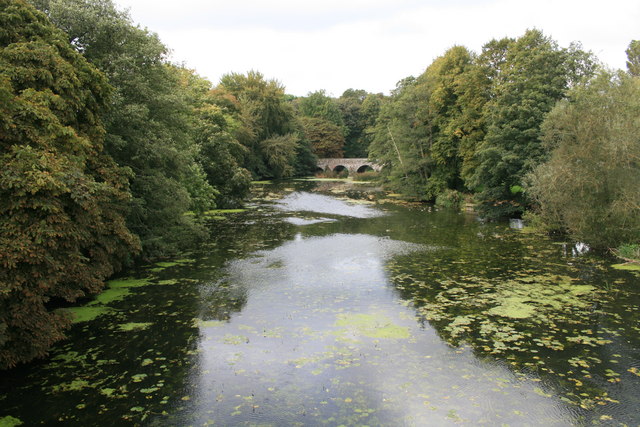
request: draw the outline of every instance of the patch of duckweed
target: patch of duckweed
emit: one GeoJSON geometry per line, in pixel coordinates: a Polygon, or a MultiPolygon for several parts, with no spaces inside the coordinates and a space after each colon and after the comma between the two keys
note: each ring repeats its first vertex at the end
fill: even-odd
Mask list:
{"type": "Polygon", "coordinates": [[[406,339],[410,338],[409,328],[395,325],[388,317],[361,313],[351,314],[340,314],[334,326],[344,328],[344,331],[355,331],[358,335],[362,335],[370,338],[387,339],[406,339]]]}
{"type": "Polygon", "coordinates": [[[228,214],[241,213],[246,211],[246,209],[213,209],[215,210],[211,210],[204,212],[205,217],[206,216],[215,216],[228,214]]]}
{"type": "Polygon", "coordinates": [[[560,311],[584,308],[589,304],[589,300],[583,297],[593,292],[595,288],[589,285],[581,285],[573,283],[569,277],[563,276],[542,276],[533,277],[529,280],[509,281],[497,288],[495,292],[487,295],[488,299],[492,299],[498,304],[486,312],[490,315],[496,315],[515,319],[534,318],[545,318],[551,313],[556,310],[560,311]]]}
{"type": "Polygon", "coordinates": [[[233,345],[238,345],[249,342],[249,338],[245,336],[239,335],[226,334],[223,339],[223,343],[233,345]]]}
{"type": "Polygon", "coordinates": [[[90,306],[94,305],[99,304],[107,305],[113,302],[122,300],[123,299],[130,294],[130,290],[125,287],[119,288],[115,288],[109,287],[96,296],[95,300],[88,304],[90,306]]]}
{"type": "Polygon", "coordinates": [[[23,423],[20,419],[10,416],[7,416],[0,418],[0,427],[12,427],[22,425],[23,423]]]}
{"type": "Polygon", "coordinates": [[[219,327],[224,326],[226,322],[218,320],[208,320],[194,319],[193,323],[194,327],[204,327],[202,328],[211,327],[219,327]]]}
{"type": "Polygon", "coordinates": [[[196,260],[184,258],[186,259],[179,259],[171,261],[167,261],[159,262],[155,263],[156,266],[163,269],[176,266],[194,263],[195,261],[196,260]]]}
{"type": "Polygon", "coordinates": [[[267,268],[272,269],[278,269],[284,267],[284,263],[281,261],[276,261],[267,266],[267,268]]]}
{"type": "Polygon", "coordinates": [[[93,320],[99,316],[112,312],[114,310],[112,308],[101,306],[81,306],[77,307],[72,307],[68,308],[60,309],[61,312],[68,313],[72,319],[72,323],[78,323],[85,322],[93,320]]]}
{"type": "Polygon", "coordinates": [[[631,271],[640,271],[640,264],[638,263],[623,263],[621,264],[615,264],[611,266],[612,268],[620,270],[631,271]]]}
{"type": "Polygon", "coordinates": [[[100,389],[100,393],[105,396],[110,397],[112,397],[116,391],[116,389],[112,388],[102,388],[104,389],[100,389]]]}
{"type": "Polygon", "coordinates": [[[146,329],[153,324],[150,322],[129,322],[131,323],[126,323],[118,325],[119,329],[122,331],[145,330],[143,329],[146,329]]]}
{"type": "Polygon", "coordinates": [[[107,282],[109,288],[115,289],[122,288],[132,288],[146,286],[151,284],[149,278],[124,278],[120,279],[112,280],[107,282]]]}
{"type": "Polygon", "coordinates": [[[156,283],[159,285],[170,285],[177,284],[179,280],[175,279],[167,279],[165,280],[161,280],[156,283]]]}

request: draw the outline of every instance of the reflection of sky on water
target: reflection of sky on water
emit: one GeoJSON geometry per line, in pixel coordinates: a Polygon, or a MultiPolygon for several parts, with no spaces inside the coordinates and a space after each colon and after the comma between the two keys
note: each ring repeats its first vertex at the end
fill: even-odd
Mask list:
{"type": "Polygon", "coordinates": [[[295,225],[301,226],[327,222],[332,222],[336,221],[335,219],[323,218],[306,219],[302,218],[292,217],[288,217],[284,219],[284,220],[289,223],[295,225]]]}
{"type": "Polygon", "coordinates": [[[286,211],[312,212],[335,215],[347,216],[359,218],[371,218],[386,215],[380,210],[370,206],[350,203],[336,199],[332,197],[319,194],[314,194],[306,192],[292,192],[276,202],[276,208],[286,211]]]}
{"type": "Polygon", "coordinates": [[[405,306],[388,279],[384,264],[395,256],[433,249],[429,247],[365,235],[337,234],[325,237],[305,238],[299,237],[273,250],[256,252],[252,257],[231,262],[226,267],[226,285],[247,296],[246,305],[227,322],[200,327],[200,365],[193,372],[193,423],[200,426],[212,417],[221,425],[261,423],[318,425],[334,417],[330,425],[444,425],[484,421],[490,425],[506,423],[567,424],[569,415],[551,399],[541,395],[543,387],[516,377],[510,370],[500,364],[479,360],[467,349],[453,349],[440,340],[435,330],[416,321],[414,310],[405,306]],[[375,328],[391,326],[402,333],[396,337],[372,337],[369,329],[339,324],[339,319],[368,316],[376,320],[375,328]]]}

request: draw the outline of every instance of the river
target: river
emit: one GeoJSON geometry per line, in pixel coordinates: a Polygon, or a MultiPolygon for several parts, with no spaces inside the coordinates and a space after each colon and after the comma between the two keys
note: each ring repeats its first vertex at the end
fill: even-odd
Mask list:
{"type": "Polygon", "coordinates": [[[213,237],[177,259],[137,268],[110,282],[108,290],[87,305],[69,310],[78,318],[67,340],[54,347],[49,358],[2,373],[0,385],[0,425],[19,419],[26,425],[38,425],[261,426],[310,426],[585,425],[640,425],[640,272],[612,269],[615,260],[588,251],[584,246],[540,236],[517,224],[481,222],[475,215],[422,205],[393,203],[367,185],[325,181],[293,181],[276,184],[257,184],[247,210],[211,212],[208,222],[213,237]]]}

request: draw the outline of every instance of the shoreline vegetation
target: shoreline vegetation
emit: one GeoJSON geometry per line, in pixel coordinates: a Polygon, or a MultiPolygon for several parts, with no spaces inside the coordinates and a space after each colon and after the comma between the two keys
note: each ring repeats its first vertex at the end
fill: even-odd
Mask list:
{"type": "MultiPolygon", "coordinates": [[[[168,49],[152,31],[140,27],[110,0],[0,0],[0,201],[0,264],[0,370],[46,356],[50,346],[64,338],[71,319],[51,309],[102,292],[108,279],[129,265],[171,259],[210,236],[201,218],[221,218],[232,209],[243,209],[252,184],[313,175],[319,157],[367,157],[383,167],[380,173],[368,172],[351,178],[356,182],[374,182],[403,198],[454,208],[473,208],[486,220],[524,217],[540,231],[564,234],[597,249],[615,248],[612,252],[635,267],[639,261],[640,223],[640,121],[640,41],[629,42],[627,70],[605,70],[594,55],[576,43],[564,48],[537,28],[518,37],[489,40],[478,53],[456,45],[434,60],[421,75],[402,78],[389,95],[349,88],[337,99],[320,90],[299,98],[286,93],[284,85],[255,71],[227,74],[216,84],[168,59],[168,49]]],[[[336,179],[341,174],[330,170],[319,179],[336,179]]]]}

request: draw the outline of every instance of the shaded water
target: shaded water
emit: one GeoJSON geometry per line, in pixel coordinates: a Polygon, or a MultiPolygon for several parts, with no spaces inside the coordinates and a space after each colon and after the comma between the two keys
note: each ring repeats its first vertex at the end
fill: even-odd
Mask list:
{"type": "Polygon", "coordinates": [[[50,359],[4,373],[0,385],[0,418],[11,415],[30,425],[63,422],[67,425],[415,425],[638,425],[640,401],[640,275],[608,268],[612,262],[567,243],[553,241],[504,224],[483,224],[472,215],[417,206],[366,203],[343,200],[340,184],[289,183],[259,187],[250,210],[218,215],[211,222],[213,240],[180,259],[128,272],[129,280],[116,280],[97,301],[77,314],[101,316],[76,324],[68,340],[54,349],[50,359]]]}

